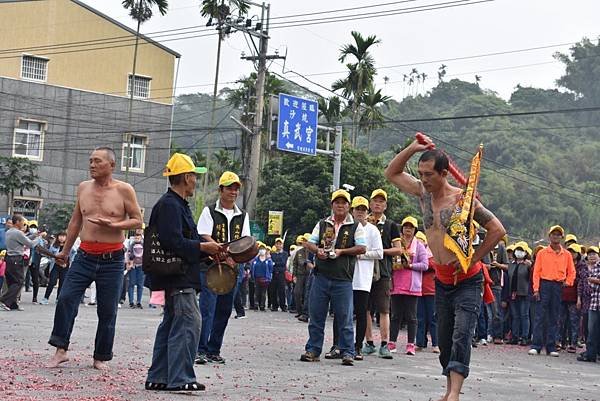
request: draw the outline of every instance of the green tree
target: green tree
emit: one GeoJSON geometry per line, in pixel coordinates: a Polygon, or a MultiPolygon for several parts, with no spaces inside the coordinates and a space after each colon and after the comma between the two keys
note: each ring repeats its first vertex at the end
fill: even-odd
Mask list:
{"type": "Polygon", "coordinates": [[[556,53],[554,57],[565,64],[565,74],[556,81],[557,85],[567,89],[579,97],[580,101],[588,105],[597,106],[600,102],[600,82],[597,77],[600,76],[600,61],[597,59],[600,54],[600,37],[595,44],[590,40],[585,38],[570,48],[570,54],[556,53]]]}
{"type": "Polygon", "coordinates": [[[49,234],[55,234],[61,231],[66,230],[74,209],[74,203],[46,203],[40,210],[39,223],[47,226],[49,234]]]}
{"type": "Polygon", "coordinates": [[[15,192],[22,196],[25,191],[36,191],[41,195],[41,187],[37,184],[39,177],[37,173],[37,164],[32,163],[29,159],[16,157],[6,157],[0,156],[0,177],[4,177],[0,181],[0,193],[6,195],[8,199],[8,212],[12,213],[12,206],[15,192]]]}
{"type": "Polygon", "coordinates": [[[360,128],[367,134],[367,149],[370,153],[371,147],[371,136],[373,129],[384,126],[382,125],[385,119],[382,110],[382,106],[387,105],[391,98],[388,96],[382,95],[381,89],[376,90],[372,82],[362,96],[362,101],[363,107],[361,111],[359,123],[360,128]]]}
{"type": "Polygon", "coordinates": [[[350,99],[350,103],[352,119],[351,144],[356,147],[358,132],[358,127],[359,109],[362,103],[363,93],[373,81],[373,79],[376,74],[375,62],[370,49],[373,46],[382,42],[374,35],[364,38],[358,31],[352,31],[351,34],[355,42],[343,45],[340,51],[339,61],[343,63],[349,58],[352,58],[354,62],[347,63],[348,73],[346,78],[335,81],[332,85],[332,89],[335,91],[341,90],[343,96],[350,99]]]}
{"type": "Polygon", "coordinates": [[[340,121],[342,114],[342,104],[341,99],[337,96],[332,96],[327,99],[323,98],[322,97],[318,99],[318,106],[320,117],[323,117],[330,126],[334,125],[340,121]]]}

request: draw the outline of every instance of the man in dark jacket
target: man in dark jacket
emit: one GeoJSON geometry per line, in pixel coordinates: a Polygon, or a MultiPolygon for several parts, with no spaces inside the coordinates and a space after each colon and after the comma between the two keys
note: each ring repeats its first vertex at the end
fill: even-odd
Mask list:
{"type": "Polygon", "coordinates": [[[185,274],[164,276],[150,273],[150,286],[152,290],[165,290],[165,302],[163,319],[157,330],[153,352],[152,364],[148,372],[146,386],[146,390],[193,391],[205,390],[205,386],[197,383],[193,367],[196,348],[200,337],[201,318],[196,296],[201,287],[200,280],[200,262],[209,255],[223,254],[223,247],[215,242],[207,242],[197,233],[195,223],[186,198],[193,196],[196,185],[196,174],[206,172],[205,168],[197,168],[187,155],[175,153],[168,162],[163,175],[169,178],[170,187],[153,207],[149,225],[155,227],[162,247],[171,251],[181,258],[187,269],[185,274]]]}
{"type": "Polygon", "coordinates": [[[269,296],[272,301],[272,311],[277,311],[279,307],[283,313],[287,311],[285,291],[286,287],[285,274],[287,261],[289,256],[287,252],[283,250],[283,239],[278,237],[275,241],[276,252],[271,254],[271,258],[273,262],[273,279],[271,283],[273,287],[272,292],[269,296]]]}

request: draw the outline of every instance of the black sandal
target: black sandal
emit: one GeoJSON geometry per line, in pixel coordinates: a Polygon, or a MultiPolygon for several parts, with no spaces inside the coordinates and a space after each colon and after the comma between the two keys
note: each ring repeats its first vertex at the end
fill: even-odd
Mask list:
{"type": "Polygon", "coordinates": [[[167,384],[165,383],[158,383],[146,382],[145,384],[145,388],[146,390],[157,391],[165,391],[167,388],[167,384]]]}
{"type": "Polygon", "coordinates": [[[169,390],[167,391],[178,392],[187,392],[200,391],[204,391],[206,388],[206,386],[202,384],[195,382],[191,383],[189,383],[176,387],[167,389],[169,390]]]}

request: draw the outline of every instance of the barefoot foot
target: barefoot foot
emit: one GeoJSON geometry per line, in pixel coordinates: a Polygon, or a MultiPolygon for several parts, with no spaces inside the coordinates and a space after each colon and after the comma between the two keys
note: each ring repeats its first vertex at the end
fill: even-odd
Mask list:
{"type": "Polygon", "coordinates": [[[449,394],[448,393],[446,394],[441,398],[437,401],[447,401],[449,400],[448,396],[449,398],[449,394]]]}
{"type": "Polygon", "coordinates": [[[95,369],[102,370],[109,370],[109,367],[104,361],[94,360],[93,364],[93,368],[95,369]]]}
{"type": "Polygon", "coordinates": [[[69,361],[69,359],[67,355],[67,351],[62,349],[57,349],[57,350],[54,356],[53,356],[48,364],[49,369],[50,368],[55,368],[59,366],[61,364],[65,362],[69,361]]]}

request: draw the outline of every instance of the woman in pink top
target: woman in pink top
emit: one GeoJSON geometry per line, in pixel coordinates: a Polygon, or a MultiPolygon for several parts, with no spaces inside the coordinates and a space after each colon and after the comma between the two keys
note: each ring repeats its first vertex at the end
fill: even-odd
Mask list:
{"type": "Polygon", "coordinates": [[[422,273],[428,269],[428,257],[424,245],[414,237],[418,227],[417,219],[409,215],[401,223],[402,240],[394,241],[395,243],[402,242],[406,248],[408,257],[398,263],[394,263],[392,275],[390,343],[394,346],[397,339],[401,322],[407,322],[408,339],[406,349],[406,355],[415,355],[415,342],[417,327],[417,302],[422,293],[422,273]]]}

